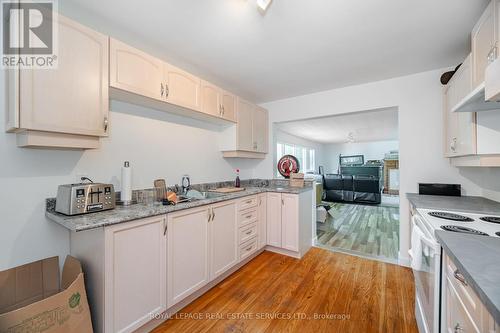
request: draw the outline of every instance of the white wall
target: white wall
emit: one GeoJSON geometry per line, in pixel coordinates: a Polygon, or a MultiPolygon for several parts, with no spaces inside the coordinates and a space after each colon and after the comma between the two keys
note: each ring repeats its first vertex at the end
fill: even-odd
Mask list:
{"type": "MultiPolygon", "coordinates": [[[[400,258],[404,261],[408,260],[407,252],[409,244],[409,224],[408,203],[404,196],[408,192],[417,192],[418,182],[457,182],[462,184],[465,195],[479,195],[486,194],[491,197],[500,197],[498,170],[460,169],[451,167],[448,160],[443,157],[442,87],[439,82],[442,69],[423,73],[376,82],[306,95],[263,104],[270,112],[270,123],[296,120],[391,107],[397,107],[399,111],[401,196],[400,258]],[[489,184],[489,191],[483,191],[484,184],[489,184]]],[[[258,167],[256,173],[261,177],[272,177],[272,159],[269,155],[258,167]]]]}
{"type": "Polygon", "coordinates": [[[374,141],[371,142],[336,143],[324,145],[324,149],[323,158],[325,162],[325,173],[336,173],[339,165],[339,154],[346,155],[364,155],[365,162],[369,160],[380,160],[384,159],[385,154],[391,151],[399,149],[399,141],[374,141]]]}
{"type": "Polygon", "coordinates": [[[315,149],[315,160],[316,172],[319,165],[324,165],[324,145],[320,143],[308,140],[282,131],[277,128],[274,132],[274,141],[273,150],[269,150],[274,154],[274,160],[276,163],[277,156],[276,158],[277,150],[276,143],[278,142],[299,145],[301,146],[315,149]]]}

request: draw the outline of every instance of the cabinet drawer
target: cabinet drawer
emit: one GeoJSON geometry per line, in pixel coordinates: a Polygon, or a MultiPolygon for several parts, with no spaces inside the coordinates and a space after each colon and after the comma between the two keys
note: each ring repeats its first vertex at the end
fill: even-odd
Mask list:
{"type": "Polygon", "coordinates": [[[239,257],[241,261],[254,253],[258,250],[258,237],[253,238],[247,242],[241,245],[240,244],[239,253],[239,257]]]}
{"type": "Polygon", "coordinates": [[[461,301],[474,322],[479,323],[481,322],[483,306],[479,298],[476,293],[472,290],[471,286],[465,280],[456,266],[448,256],[446,256],[446,273],[448,280],[451,284],[456,292],[458,297],[461,301]]]}
{"type": "Polygon", "coordinates": [[[256,207],[255,209],[251,209],[246,211],[240,212],[238,215],[238,223],[240,227],[245,226],[251,223],[257,222],[258,220],[258,211],[256,207]]]}
{"type": "Polygon", "coordinates": [[[446,290],[446,324],[447,332],[456,332],[479,333],[481,332],[481,327],[475,324],[480,322],[474,323],[468,312],[461,301],[449,277],[447,277],[446,290]]]}
{"type": "Polygon", "coordinates": [[[251,208],[256,207],[258,203],[257,196],[253,196],[249,197],[246,197],[239,201],[238,206],[238,211],[242,211],[251,208]]]}
{"type": "Polygon", "coordinates": [[[252,238],[258,235],[258,225],[257,221],[239,229],[239,234],[238,238],[239,240],[239,244],[242,244],[246,242],[252,238]]]}

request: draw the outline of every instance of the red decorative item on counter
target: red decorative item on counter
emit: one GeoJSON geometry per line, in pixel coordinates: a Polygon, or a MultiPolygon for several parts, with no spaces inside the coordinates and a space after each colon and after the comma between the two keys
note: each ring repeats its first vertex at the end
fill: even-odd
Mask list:
{"type": "Polygon", "coordinates": [[[300,165],[298,160],[295,156],[291,155],[284,155],[279,161],[277,167],[279,172],[283,177],[288,178],[289,178],[291,173],[297,173],[300,169],[300,165]]]}

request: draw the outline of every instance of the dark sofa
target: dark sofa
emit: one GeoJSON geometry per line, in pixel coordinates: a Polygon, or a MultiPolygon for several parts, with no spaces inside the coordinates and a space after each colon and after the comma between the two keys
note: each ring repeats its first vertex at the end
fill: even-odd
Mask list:
{"type": "Polygon", "coordinates": [[[381,204],[381,199],[382,185],[379,177],[371,175],[352,175],[326,174],[323,178],[323,190],[324,188],[323,198],[325,201],[340,202],[349,202],[362,203],[381,204]]]}

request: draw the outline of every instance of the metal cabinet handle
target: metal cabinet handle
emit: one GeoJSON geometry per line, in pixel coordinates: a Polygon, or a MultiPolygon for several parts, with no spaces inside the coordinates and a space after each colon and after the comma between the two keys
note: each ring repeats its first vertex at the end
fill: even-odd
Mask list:
{"type": "Polygon", "coordinates": [[[216,215],[212,207],[212,221],[215,219],[216,215]]]}
{"type": "Polygon", "coordinates": [[[497,56],[497,47],[495,44],[491,49],[487,56],[488,64],[490,64],[496,60],[497,56]]]}
{"type": "Polygon", "coordinates": [[[210,222],[212,217],[211,211],[209,209],[208,211],[208,222],[210,222]]]}
{"type": "Polygon", "coordinates": [[[108,126],[109,124],[108,117],[104,117],[103,126],[104,124],[104,132],[107,132],[108,126]]]}
{"type": "Polygon", "coordinates": [[[163,97],[164,93],[164,87],[162,82],[161,84],[161,97],[163,97]]]}
{"type": "Polygon", "coordinates": [[[253,246],[251,246],[245,249],[246,252],[247,250],[247,252],[251,250],[253,246]]]}
{"type": "Polygon", "coordinates": [[[461,324],[457,323],[454,328],[454,333],[459,333],[464,331],[464,329],[459,325],[461,324]]]}
{"type": "Polygon", "coordinates": [[[455,278],[456,279],[465,286],[468,286],[468,284],[465,279],[463,275],[460,273],[458,269],[456,270],[455,270],[453,274],[455,278]]]}
{"type": "Polygon", "coordinates": [[[456,152],[456,148],[457,138],[453,138],[452,141],[452,143],[450,145],[451,150],[454,152],[456,152]]]}
{"type": "Polygon", "coordinates": [[[250,230],[246,232],[246,235],[248,235],[252,234],[253,230],[250,230]]]}
{"type": "Polygon", "coordinates": [[[284,200],[282,198],[281,202],[283,206],[284,204],[284,200]]]}
{"type": "Polygon", "coordinates": [[[167,232],[168,227],[168,223],[166,221],[165,223],[163,235],[165,236],[167,232]]]}
{"type": "Polygon", "coordinates": [[[168,84],[165,84],[165,98],[168,98],[169,96],[169,89],[168,84]]]}
{"type": "Polygon", "coordinates": [[[225,109],[223,104],[222,106],[222,114],[224,117],[225,113],[225,109]]]}
{"type": "Polygon", "coordinates": [[[249,219],[253,216],[251,215],[247,215],[246,218],[249,219]]]}

